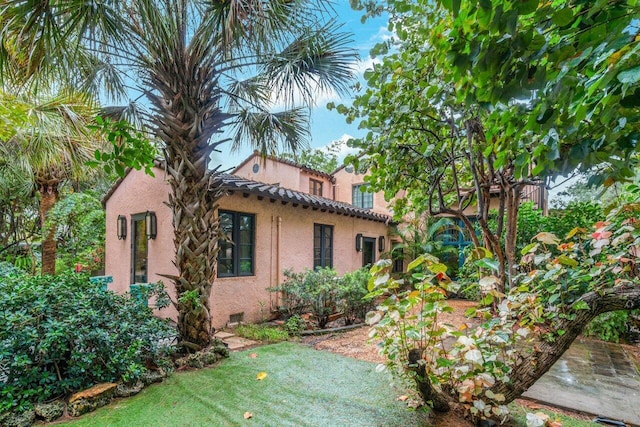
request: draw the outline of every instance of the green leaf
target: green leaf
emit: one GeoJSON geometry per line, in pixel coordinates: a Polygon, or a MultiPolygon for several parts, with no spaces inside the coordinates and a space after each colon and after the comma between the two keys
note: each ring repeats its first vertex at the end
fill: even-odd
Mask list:
{"type": "Polygon", "coordinates": [[[570,258],[564,254],[562,254],[558,257],[558,262],[559,260],[560,264],[572,267],[576,267],[580,264],[574,259],[570,258]]]}
{"type": "Polygon", "coordinates": [[[521,0],[518,2],[516,2],[516,7],[520,15],[527,15],[533,13],[537,9],[539,2],[539,0],[521,0]]]}
{"type": "Polygon", "coordinates": [[[454,365],[454,363],[450,360],[445,358],[439,357],[436,360],[437,366],[440,367],[449,367],[454,365]]]}
{"type": "Polygon", "coordinates": [[[499,269],[499,264],[497,260],[486,258],[476,261],[476,265],[477,265],[484,268],[488,268],[494,271],[498,271],[499,269]]]}
{"type": "Polygon", "coordinates": [[[409,263],[407,267],[407,272],[409,272],[413,270],[424,263],[425,261],[425,259],[423,255],[420,255],[419,257],[409,263]]]}
{"type": "Polygon", "coordinates": [[[551,19],[554,24],[560,27],[564,27],[573,21],[574,16],[573,12],[570,7],[566,7],[555,12],[551,19]]]}
{"type": "Polygon", "coordinates": [[[583,300],[577,300],[573,305],[573,309],[576,310],[590,310],[590,308],[588,304],[583,300]]]}
{"type": "Polygon", "coordinates": [[[535,251],[536,248],[537,250],[538,244],[536,243],[530,243],[521,250],[521,255],[524,255],[530,252],[531,252],[535,251]]]}
{"type": "Polygon", "coordinates": [[[479,302],[479,305],[484,306],[488,306],[492,304],[494,300],[494,299],[493,295],[489,294],[486,295],[486,296],[482,298],[479,302]]]}
{"type": "Polygon", "coordinates": [[[618,81],[624,84],[631,84],[635,83],[640,80],[640,66],[636,66],[636,67],[620,72],[617,76],[618,81]]]}
{"type": "Polygon", "coordinates": [[[446,265],[441,263],[436,263],[438,264],[433,264],[429,266],[428,265],[428,270],[429,270],[434,273],[446,273],[447,269],[447,267],[446,265]]]}

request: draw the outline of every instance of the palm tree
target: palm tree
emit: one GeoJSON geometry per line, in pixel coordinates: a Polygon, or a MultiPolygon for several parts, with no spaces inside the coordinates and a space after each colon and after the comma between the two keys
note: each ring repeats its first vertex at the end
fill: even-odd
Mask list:
{"type": "Polygon", "coordinates": [[[16,115],[3,117],[11,120],[10,130],[5,131],[0,139],[0,153],[3,160],[0,164],[0,171],[20,178],[21,186],[13,189],[26,194],[36,191],[39,196],[39,214],[42,234],[42,274],[55,274],[57,245],[55,235],[55,225],[46,226],[49,212],[59,200],[59,190],[62,183],[71,179],[86,176],[87,169],[86,162],[92,158],[95,150],[103,147],[101,140],[87,130],[86,126],[95,115],[95,108],[88,104],[85,99],[73,94],[63,94],[51,97],[26,95],[12,96],[4,92],[0,92],[0,104],[13,105],[16,115]]]}
{"type": "MultiPolygon", "coordinates": [[[[35,0],[30,10],[20,1],[6,3],[0,38],[8,51],[18,45],[20,51],[30,52],[28,70],[36,70],[33,75],[53,73],[61,67],[50,69],[49,64],[78,64],[74,80],[91,75],[87,89],[98,88],[97,82],[104,81],[108,89],[138,91],[149,102],[151,131],[162,143],[172,192],[168,200],[173,212],[174,238],[178,276],[173,277],[178,297],[178,327],[184,348],[199,349],[211,343],[209,299],[216,272],[219,231],[216,209],[221,194],[218,167],[208,168],[211,153],[227,142],[233,150],[246,141],[266,155],[284,144],[291,151],[306,145],[308,136],[307,125],[308,109],[317,93],[330,90],[345,93],[351,80],[354,51],[348,47],[350,40],[333,20],[325,18],[331,12],[323,0],[227,0],[223,1],[149,0],[92,3],[49,0],[35,0]]],[[[0,47],[0,75],[9,75],[3,66],[3,51],[0,47]]]]}

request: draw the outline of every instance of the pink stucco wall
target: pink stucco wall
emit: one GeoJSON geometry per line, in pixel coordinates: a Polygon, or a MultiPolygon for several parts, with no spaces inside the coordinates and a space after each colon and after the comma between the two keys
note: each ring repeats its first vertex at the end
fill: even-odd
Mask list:
{"type": "Polygon", "coordinates": [[[275,160],[271,158],[262,158],[258,155],[254,154],[233,171],[234,174],[248,179],[260,182],[278,185],[285,188],[308,193],[309,191],[309,180],[312,179],[322,182],[323,186],[323,197],[333,199],[333,184],[326,176],[313,173],[295,166],[275,160]],[[256,163],[258,166],[258,172],[253,172],[253,168],[256,163]]]}
{"type": "MultiPolygon", "coordinates": [[[[335,214],[288,204],[284,205],[281,201],[260,200],[254,195],[245,196],[237,192],[220,200],[221,209],[255,214],[255,275],[247,277],[216,278],[213,285],[211,299],[212,324],[216,329],[225,326],[231,314],[244,313],[245,322],[257,322],[268,316],[278,305],[276,294],[269,292],[267,288],[278,285],[283,279],[282,271],[289,268],[298,271],[313,267],[313,228],[314,222],[334,226],[333,257],[334,268],[341,274],[360,268],[362,264],[362,253],[355,250],[355,235],[359,233],[366,237],[386,236],[386,251],[389,247],[388,227],[383,223],[335,214]]],[[[107,201],[106,274],[113,276],[114,282],[108,286],[115,291],[124,292],[129,289],[131,254],[130,228],[126,241],[118,240],[116,236],[116,219],[119,214],[125,214],[130,221],[131,214],[154,210],[158,219],[158,234],[156,239],[149,242],[149,281],[163,280],[175,298],[170,282],[158,274],[175,274],[173,235],[170,209],[162,203],[168,199],[169,187],[164,179],[164,171],[155,168],[156,179],[146,176],[143,172],[131,171],[107,201]]],[[[175,311],[172,307],[162,311],[159,315],[175,318],[175,311]]],[[[376,246],[376,260],[380,256],[376,246]]]]}
{"type": "MultiPolygon", "coordinates": [[[[156,212],[157,220],[157,238],[148,241],[148,282],[155,282],[162,280],[167,286],[170,281],[158,274],[175,274],[173,234],[172,229],[172,218],[170,209],[166,204],[170,188],[166,181],[166,176],[164,171],[154,167],[155,178],[149,176],[142,172],[131,171],[117,188],[113,195],[106,202],[105,274],[113,277],[113,283],[109,284],[109,289],[122,293],[129,291],[131,273],[132,215],[144,213],[148,210],[156,212]],[[127,236],[125,240],[117,240],[116,225],[118,215],[125,215],[127,219],[127,236]]],[[[175,317],[176,312],[172,305],[158,314],[164,317],[175,317]]],[[[168,286],[171,297],[175,297],[173,289],[168,286]]]]}

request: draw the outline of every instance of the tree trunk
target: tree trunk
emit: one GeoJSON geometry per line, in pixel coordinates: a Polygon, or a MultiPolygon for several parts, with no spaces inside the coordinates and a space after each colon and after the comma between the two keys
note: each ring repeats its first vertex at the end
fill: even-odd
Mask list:
{"type": "MultiPolygon", "coordinates": [[[[172,190],[168,202],[173,214],[174,242],[176,253],[175,264],[179,276],[173,278],[177,295],[178,325],[181,346],[188,350],[198,350],[210,345],[212,338],[210,303],[211,289],[216,276],[219,232],[219,225],[217,217],[217,200],[223,195],[215,178],[216,172],[207,170],[211,152],[224,141],[210,142],[212,136],[220,132],[229,116],[219,109],[220,95],[214,92],[219,85],[214,68],[194,61],[179,62],[169,72],[161,67],[151,73],[147,85],[157,88],[159,95],[146,93],[154,108],[153,120],[157,137],[165,143],[166,170],[169,176],[168,181],[172,190]],[[186,85],[183,76],[198,76],[197,80],[190,80],[186,85]]],[[[189,56],[178,43],[171,57],[180,58],[189,56]]]]}
{"type": "Polygon", "coordinates": [[[517,266],[516,255],[517,233],[518,216],[519,206],[521,202],[522,190],[522,186],[517,184],[506,187],[506,227],[505,240],[506,275],[505,279],[506,287],[510,289],[517,266]]]}
{"type": "Polygon", "coordinates": [[[426,371],[425,365],[418,362],[422,359],[422,349],[412,349],[408,355],[408,360],[410,368],[415,374],[414,379],[416,383],[418,391],[425,403],[430,405],[436,412],[449,412],[451,408],[447,396],[433,387],[426,371]]]}
{"type": "Polygon", "coordinates": [[[555,330],[565,330],[564,335],[557,336],[554,343],[539,339],[532,344],[530,354],[523,354],[518,364],[512,368],[509,377],[513,380],[509,383],[498,383],[490,389],[495,393],[503,393],[507,404],[519,397],[543,375],[549,370],[556,361],[560,358],[591,320],[603,313],[618,310],[631,310],[640,308],[640,285],[620,285],[613,288],[598,292],[591,292],[582,296],[578,301],[585,301],[591,309],[587,310],[575,310],[576,318],[572,320],[565,319],[559,320],[555,330]]]}
{"type": "Polygon", "coordinates": [[[57,245],[55,237],[56,228],[54,224],[47,228],[45,226],[48,214],[58,200],[59,196],[58,188],[59,182],[45,184],[39,182],[38,186],[40,197],[39,213],[42,231],[47,233],[42,235],[42,262],[41,275],[55,275],[56,271],[56,263],[57,245]]]}

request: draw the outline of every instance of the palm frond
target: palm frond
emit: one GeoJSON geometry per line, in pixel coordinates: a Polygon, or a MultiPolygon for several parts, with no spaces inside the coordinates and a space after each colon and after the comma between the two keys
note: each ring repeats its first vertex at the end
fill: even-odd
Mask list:
{"type": "Polygon", "coordinates": [[[271,113],[263,110],[258,112],[246,110],[240,112],[234,125],[234,136],[232,146],[233,151],[239,150],[243,143],[248,143],[252,149],[259,151],[263,155],[276,154],[281,147],[294,153],[309,146],[308,115],[308,110],[304,108],[295,108],[283,112],[271,113]]]}
{"type": "Polygon", "coordinates": [[[233,111],[241,110],[243,105],[262,105],[269,102],[271,92],[265,82],[258,77],[252,77],[242,80],[233,80],[226,91],[229,99],[229,109],[233,111]]]}
{"type": "Polygon", "coordinates": [[[38,100],[23,94],[14,95],[12,99],[21,113],[21,117],[13,121],[14,130],[8,139],[0,141],[4,151],[10,153],[15,170],[24,176],[42,175],[46,171],[56,171],[56,176],[66,178],[76,175],[86,175],[85,163],[91,159],[94,151],[103,146],[103,141],[99,139],[88,130],[87,125],[95,114],[95,106],[85,101],[85,94],[61,92],[57,96],[45,97],[41,95],[38,100]]]}
{"type": "Polygon", "coordinates": [[[261,70],[269,81],[273,84],[273,89],[286,103],[293,104],[296,100],[296,95],[301,96],[303,102],[307,105],[311,105],[315,94],[334,91],[341,95],[347,94],[354,77],[354,59],[358,56],[350,46],[352,41],[349,33],[339,32],[342,27],[333,21],[318,29],[307,28],[291,43],[279,53],[271,56],[266,62],[261,70]]]}

